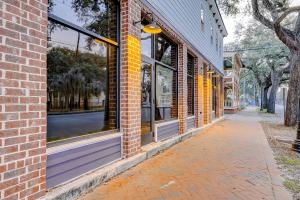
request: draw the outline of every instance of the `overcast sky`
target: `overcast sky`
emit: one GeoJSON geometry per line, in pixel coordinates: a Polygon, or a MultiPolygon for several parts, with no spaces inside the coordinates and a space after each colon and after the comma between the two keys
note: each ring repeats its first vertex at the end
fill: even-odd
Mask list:
{"type": "MultiPolygon", "coordinates": [[[[224,44],[226,44],[230,42],[233,42],[235,38],[234,31],[235,33],[235,27],[239,22],[244,24],[248,23],[249,20],[252,19],[252,16],[246,16],[243,14],[239,14],[239,15],[235,17],[229,16],[227,16],[223,14],[222,15],[227,31],[228,31],[228,36],[224,38],[224,44]]],[[[293,6],[297,5],[298,7],[300,4],[300,0],[291,0],[293,6]]],[[[245,5],[245,3],[240,3],[242,4],[241,7],[244,7],[245,5]]]]}

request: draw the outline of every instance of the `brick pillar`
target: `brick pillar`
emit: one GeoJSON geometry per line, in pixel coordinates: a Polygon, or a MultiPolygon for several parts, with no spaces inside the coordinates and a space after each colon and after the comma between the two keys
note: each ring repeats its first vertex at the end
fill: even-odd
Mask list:
{"type": "Polygon", "coordinates": [[[179,124],[180,134],[184,133],[186,130],[187,107],[187,59],[187,48],[185,44],[180,44],[178,47],[178,95],[178,108],[179,114],[178,112],[179,124]]]}
{"type": "Polygon", "coordinates": [[[220,115],[223,116],[224,114],[224,78],[222,77],[220,77],[220,87],[221,91],[220,96],[220,115]]]}
{"type": "Polygon", "coordinates": [[[0,158],[0,199],[36,199],[45,196],[46,154],[46,104],[47,100],[46,95],[47,83],[46,70],[47,38],[47,0],[28,1],[8,0],[1,0],[0,3],[0,147],[1,151],[0,158]]]}
{"type": "Polygon", "coordinates": [[[140,152],[141,144],[141,41],[140,43],[141,28],[140,24],[133,26],[133,21],[141,21],[141,7],[137,0],[122,0],[121,5],[121,34],[122,32],[121,41],[121,75],[120,73],[121,81],[121,129],[123,133],[123,150],[125,157],[130,157],[140,152]]]}
{"type": "MultiPolygon", "coordinates": [[[[212,74],[207,74],[207,94],[208,92],[207,98],[208,96],[207,100],[207,104],[208,116],[208,123],[211,123],[212,121],[212,114],[213,94],[212,95],[213,89],[212,91],[213,86],[212,77],[213,79],[212,75],[213,76],[212,74]]],[[[210,68],[211,70],[211,67],[210,68]]]]}
{"type": "Polygon", "coordinates": [[[204,63],[203,74],[203,111],[204,124],[208,124],[211,123],[212,116],[212,77],[211,77],[212,75],[207,73],[209,70],[208,66],[205,64],[204,63]]]}
{"type": "Polygon", "coordinates": [[[194,93],[195,103],[195,127],[197,128],[202,126],[202,97],[203,87],[202,72],[202,68],[201,63],[199,58],[195,57],[194,59],[195,73],[195,90],[194,88],[195,94],[194,93]]]}
{"type": "Polygon", "coordinates": [[[221,94],[221,86],[220,77],[216,77],[216,118],[219,118],[221,115],[221,98],[220,100],[221,94]]]}

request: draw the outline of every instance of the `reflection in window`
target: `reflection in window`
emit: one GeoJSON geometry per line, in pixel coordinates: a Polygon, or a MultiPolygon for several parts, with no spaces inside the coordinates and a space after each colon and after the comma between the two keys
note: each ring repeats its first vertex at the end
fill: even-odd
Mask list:
{"type": "Polygon", "coordinates": [[[213,29],[212,24],[210,28],[211,36],[211,44],[213,44],[213,29]]]}
{"type": "Polygon", "coordinates": [[[117,35],[117,8],[115,0],[49,0],[49,9],[48,7],[49,14],[52,14],[74,24],[96,33],[102,36],[112,39],[116,41],[117,35]]]}
{"type": "Polygon", "coordinates": [[[202,6],[201,5],[200,16],[202,25],[203,23],[204,25],[204,10],[202,6]]]}
{"type": "Polygon", "coordinates": [[[152,41],[152,39],[151,34],[147,33],[146,33],[142,31],[141,34],[141,44],[142,54],[146,56],[151,57],[152,41]]]}
{"type": "Polygon", "coordinates": [[[155,43],[156,50],[155,53],[155,59],[165,64],[174,67],[176,64],[173,62],[177,59],[172,58],[172,56],[176,56],[176,46],[169,41],[164,37],[161,35],[160,35],[156,38],[155,43]]]}
{"type": "Polygon", "coordinates": [[[116,129],[116,112],[117,108],[116,95],[117,91],[116,76],[117,67],[116,60],[117,51],[116,47],[107,44],[76,31],[54,23],[50,21],[49,28],[47,62],[48,83],[47,94],[48,99],[47,103],[48,115],[48,140],[50,141],[82,135],[107,130],[116,129]]]}
{"type": "Polygon", "coordinates": [[[177,72],[174,70],[166,67],[162,65],[157,64],[156,67],[156,91],[155,112],[155,120],[165,120],[178,117],[177,116],[177,72]]]}
{"type": "Polygon", "coordinates": [[[215,111],[216,111],[217,105],[217,79],[218,78],[214,77],[212,79],[212,102],[213,100],[212,105],[212,110],[215,111]]]}
{"type": "Polygon", "coordinates": [[[194,115],[194,58],[189,54],[188,54],[187,71],[187,95],[188,111],[188,115],[194,115]]]}

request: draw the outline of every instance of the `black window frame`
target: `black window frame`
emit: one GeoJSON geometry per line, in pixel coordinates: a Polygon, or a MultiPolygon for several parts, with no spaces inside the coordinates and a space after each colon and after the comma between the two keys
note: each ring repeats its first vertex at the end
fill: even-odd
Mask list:
{"type": "MultiPolygon", "coordinates": [[[[154,123],[159,123],[176,119],[178,119],[178,70],[178,44],[175,42],[169,39],[167,35],[163,33],[161,33],[157,35],[153,34],[151,36],[151,57],[145,56],[147,55],[142,54],[142,60],[146,60],[145,61],[153,64],[154,72],[153,78],[154,82],[154,93],[152,98],[150,99],[155,102],[153,104],[154,113],[153,119],[152,117],[154,123]],[[177,107],[176,113],[176,117],[175,117],[168,119],[157,120],[155,119],[156,97],[156,75],[156,71],[157,65],[159,65],[167,68],[174,71],[172,72],[176,74],[176,101],[176,109],[177,107]],[[166,64],[158,60],[156,60],[156,53],[157,47],[156,40],[158,36],[162,37],[170,43],[175,46],[175,55],[174,55],[176,59],[175,64],[173,67],[166,64]]],[[[145,24],[150,23],[146,20],[142,21],[142,25],[147,25],[145,24]]]]}
{"type": "MultiPolygon", "coordinates": [[[[111,130],[103,131],[101,131],[89,134],[78,136],[76,136],[65,139],[66,140],[70,142],[76,141],[80,138],[84,138],[89,139],[87,138],[105,135],[111,133],[115,133],[115,132],[120,130],[120,55],[120,37],[121,39],[120,32],[120,4],[119,0],[111,0],[115,2],[116,8],[116,30],[117,28],[116,33],[117,34],[116,39],[117,41],[112,40],[94,32],[88,30],[64,19],[48,12],[48,22],[53,22],[64,26],[80,33],[88,36],[92,38],[97,39],[103,42],[113,46],[116,47],[117,51],[116,60],[116,94],[116,128],[111,130]]],[[[48,142],[50,147],[51,146],[56,146],[56,144],[60,144],[60,143],[64,144],[66,142],[63,140],[58,140],[53,142],[48,142]]]]}
{"type": "MultiPolygon", "coordinates": [[[[192,107],[191,105],[192,110],[190,112],[190,107],[188,104],[187,107],[188,109],[187,110],[188,116],[194,116],[195,114],[195,60],[194,56],[193,56],[189,53],[187,53],[187,92],[192,91],[192,107]],[[189,63],[190,65],[189,59],[191,59],[192,65],[191,64],[192,72],[193,73],[189,73],[189,63]],[[193,84],[192,83],[192,88],[189,88],[188,79],[191,79],[193,84]]],[[[188,102],[189,94],[188,96],[187,94],[187,104],[188,102]]]]}
{"type": "MultiPolygon", "coordinates": [[[[161,33],[161,34],[153,36],[153,52],[152,57],[154,61],[155,72],[154,75],[154,80],[156,80],[156,68],[157,64],[174,71],[172,72],[176,74],[176,106],[177,110],[176,117],[175,117],[168,119],[156,120],[154,116],[154,121],[159,123],[160,122],[168,121],[176,119],[178,119],[178,45],[169,39],[165,34],[161,33]],[[175,46],[175,55],[174,55],[176,59],[175,64],[173,67],[164,63],[160,61],[156,60],[156,55],[157,45],[156,40],[158,36],[160,36],[162,37],[170,43],[175,46]]],[[[156,91],[155,93],[154,91],[154,108],[156,108],[156,91]]],[[[157,90],[156,89],[157,85],[155,81],[155,91],[157,90]]],[[[155,112],[154,115],[156,116],[155,112]]]]}

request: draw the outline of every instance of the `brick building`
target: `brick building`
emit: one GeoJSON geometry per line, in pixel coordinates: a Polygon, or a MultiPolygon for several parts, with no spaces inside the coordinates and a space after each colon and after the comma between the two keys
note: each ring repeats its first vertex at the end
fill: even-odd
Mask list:
{"type": "Polygon", "coordinates": [[[122,159],[126,159],[140,153],[145,145],[165,140],[192,130],[196,130],[223,116],[223,39],[227,34],[215,0],[162,1],[150,0],[109,0],[105,1],[53,0],[1,0],[0,5],[0,142],[1,147],[0,162],[0,199],[41,199],[47,196],[47,190],[61,185],[91,171],[122,159]],[[157,34],[150,34],[145,30],[154,20],[163,32],[157,34]]]}

